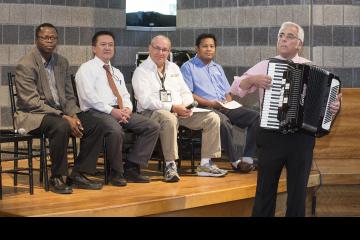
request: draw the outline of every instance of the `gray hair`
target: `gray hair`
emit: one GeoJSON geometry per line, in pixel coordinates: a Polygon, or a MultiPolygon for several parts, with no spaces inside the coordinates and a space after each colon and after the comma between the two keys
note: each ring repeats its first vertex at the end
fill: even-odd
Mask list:
{"type": "Polygon", "coordinates": [[[151,45],[152,44],[158,39],[164,39],[168,41],[169,43],[169,47],[171,47],[171,42],[170,38],[166,37],[168,36],[162,35],[158,35],[154,37],[153,37],[151,41],[151,45]]]}
{"type": "Polygon", "coordinates": [[[281,26],[278,33],[279,34],[281,33],[283,29],[289,26],[292,26],[297,28],[298,32],[298,37],[303,43],[304,41],[304,32],[303,28],[299,25],[293,22],[283,22],[281,26]]]}

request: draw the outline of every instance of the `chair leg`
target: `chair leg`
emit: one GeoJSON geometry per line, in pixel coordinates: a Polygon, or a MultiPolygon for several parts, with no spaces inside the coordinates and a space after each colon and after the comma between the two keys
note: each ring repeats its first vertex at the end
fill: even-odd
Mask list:
{"type": "Polygon", "coordinates": [[[43,172],[43,176],[44,184],[45,191],[49,191],[48,171],[47,169],[46,146],[45,140],[46,140],[44,135],[43,134],[40,140],[40,149],[41,153],[40,156],[40,162],[42,163],[42,167],[40,170],[40,172],[43,172]]]}
{"type": "Polygon", "coordinates": [[[0,200],[2,200],[2,172],[1,159],[0,162],[0,200]]]}
{"type": "Polygon", "coordinates": [[[312,217],[316,217],[316,211],[317,199],[316,192],[312,193],[314,194],[312,197],[311,209],[311,213],[312,217]]]}
{"type": "Polygon", "coordinates": [[[39,177],[39,181],[42,186],[43,184],[43,167],[44,169],[43,165],[43,161],[42,158],[43,158],[41,150],[42,149],[40,146],[40,164],[39,177]]]}
{"type": "MultiPolygon", "coordinates": [[[[2,172],[1,157],[1,150],[0,152],[0,200],[2,200],[2,172]]],[[[0,147],[1,149],[1,144],[0,147]]]]}
{"type": "Polygon", "coordinates": [[[18,159],[17,161],[18,155],[18,142],[14,142],[14,159],[15,157],[14,164],[14,186],[17,186],[18,180],[17,172],[18,168],[18,159]]]}
{"type": "Polygon", "coordinates": [[[103,144],[103,153],[104,169],[104,181],[105,185],[108,185],[109,181],[110,165],[109,167],[107,156],[106,144],[106,140],[104,137],[103,144]]]}
{"type": "Polygon", "coordinates": [[[166,163],[163,151],[160,143],[159,148],[160,150],[159,151],[160,157],[159,166],[161,163],[162,167],[163,176],[165,176],[166,164],[166,163]]]}
{"type": "Polygon", "coordinates": [[[177,167],[178,167],[179,170],[181,167],[181,159],[180,157],[177,161],[178,163],[177,167]]]}
{"type": "Polygon", "coordinates": [[[159,158],[158,163],[158,171],[164,171],[163,165],[164,161],[163,156],[161,144],[159,139],[155,147],[156,148],[158,149],[159,158]]]}
{"type": "Polygon", "coordinates": [[[33,177],[33,173],[32,156],[32,140],[28,140],[27,144],[28,150],[28,161],[29,177],[30,193],[32,196],[34,193],[34,188],[33,177]]]}
{"type": "Polygon", "coordinates": [[[190,139],[191,143],[191,173],[193,173],[194,175],[195,171],[195,161],[194,163],[195,159],[194,154],[195,154],[194,145],[192,130],[191,131],[191,141],[190,139]]]}
{"type": "Polygon", "coordinates": [[[166,162],[163,156],[161,158],[162,168],[163,176],[165,176],[166,164],[166,162]]]}
{"type": "Polygon", "coordinates": [[[162,160],[161,158],[158,162],[158,171],[161,171],[162,169],[162,160]]]}
{"type": "Polygon", "coordinates": [[[181,136],[178,143],[178,151],[179,159],[177,159],[178,164],[177,165],[178,169],[182,168],[181,167],[181,161],[183,158],[183,149],[182,149],[183,147],[181,146],[182,140],[181,136]]]}
{"type": "Polygon", "coordinates": [[[76,138],[74,137],[72,137],[72,146],[73,154],[74,164],[77,158],[77,147],[76,138]]]}
{"type": "Polygon", "coordinates": [[[44,167],[43,163],[44,163],[43,157],[44,145],[42,138],[38,139],[40,140],[40,148],[39,150],[40,162],[39,179],[40,184],[42,185],[45,183],[43,182],[44,176],[44,170],[43,172],[44,167]]]}

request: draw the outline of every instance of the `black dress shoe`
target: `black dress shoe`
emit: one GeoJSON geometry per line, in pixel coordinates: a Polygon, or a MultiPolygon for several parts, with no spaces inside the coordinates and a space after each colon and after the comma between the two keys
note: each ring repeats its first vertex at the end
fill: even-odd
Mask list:
{"type": "Polygon", "coordinates": [[[236,167],[235,168],[232,164],[232,168],[236,171],[243,173],[249,173],[249,172],[254,170],[254,168],[253,164],[248,163],[246,162],[240,161],[236,167]]]}
{"type": "Polygon", "coordinates": [[[72,187],[67,185],[63,180],[62,176],[58,177],[50,177],[49,182],[50,191],[51,191],[58,194],[70,194],[74,191],[72,191],[72,187]]]}
{"type": "Polygon", "coordinates": [[[84,189],[94,190],[98,190],[102,189],[102,183],[93,181],[89,179],[85,176],[81,174],[76,174],[78,175],[68,177],[67,180],[67,184],[73,186],[73,188],[84,189]]]}
{"type": "Polygon", "coordinates": [[[110,183],[114,186],[125,186],[127,185],[127,181],[126,180],[123,176],[122,174],[118,174],[112,173],[110,177],[110,183]]]}
{"type": "Polygon", "coordinates": [[[127,182],[136,183],[148,183],[150,182],[150,178],[148,176],[144,176],[140,174],[140,167],[136,166],[138,167],[126,168],[125,169],[124,175],[127,182]]]}

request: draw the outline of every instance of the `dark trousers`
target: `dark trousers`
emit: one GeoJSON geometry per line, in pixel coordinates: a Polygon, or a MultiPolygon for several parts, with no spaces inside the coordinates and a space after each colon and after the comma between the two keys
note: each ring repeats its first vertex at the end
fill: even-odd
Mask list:
{"type": "MultiPolygon", "coordinates": [[[[52,176],[67,176],[68,172],[67,152],[68,142],[71,135],[71,129],[68,121],[59,116],[51,115],[46,115],[43,119],[39,128],[36,129],[29,132],[31,134],[39,134],[44,133],[49,140],[50,158],[52,163],[51,172],[52,176]]],[[[80,140],[80,152],[74,164],[73,172],[87,173],[91,174],[95,172],[97,159],[102,147],[103,131],[101,127],[98,124],[95,118],[84,112],[76,114],[84,127],[83,136],[80,140]]]]}
{"type": "Polygon", "coordinates": [[[244,157],[254,157],[256,150],[256,135],[257,129],[259,125],[259,113],[253,110],[242,107],[235,109],[221,109],[220,111],[211,109],[219,115],[220,119],[220,126],[221,144],[229,158],[230,162],[234,162],[239,160],[241,154],[236,151],[235,145],[233,141],[233,130],[234,132],[233,124],[241,128],[247,128],[246,141],[243,154],[244,157]]]}
{"type": "Polygon", "coordinates": [[[312,162],[313,150],[315,143],[315,138],[311,136],[299,133],[283,135],[274,131],[267,130],[260,128],[257,137],[258,158],[259,162],[256,193],[252,216],[259,217],[270,217],[275,215],[276,200],[279,178],[283,167],[285,164],[287,177],[287,202],[286,217],[292,217],[298,216],[301,217],[305,216],[305,209],[306,191],[312,162]]]}
{"type": "Polygon", "coordinates": [[[156,122],[152,121],[147,118],[135,113],[132,114],[127,124],[119,124],[117,120],[110,115],[105,113],[94,110],[87,111],[93,116],[99,119],[104,128],[106,141],[107,157],[109,160],[111,169],[116,172],[120,173],[124,172],[122,157],[122,149],[125,136],[124,129],[127,129],[136,134],[137,137],[131,151],[127,157],[127,161],[144,167],[148,167],[148,160],[150,159],[159,135],[160,127],[156,122]]]}

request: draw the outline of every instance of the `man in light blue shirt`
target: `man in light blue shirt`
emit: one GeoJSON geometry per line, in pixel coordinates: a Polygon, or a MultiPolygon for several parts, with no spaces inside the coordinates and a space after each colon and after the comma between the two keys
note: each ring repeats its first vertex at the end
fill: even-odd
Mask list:
{"type": "Polygon", "coordinates": [[[193,94],[194,99],[198,102],[200,106],[210,108],[219,115],[221,123],[221,144],[228,156],[234,170],[246,173],[254,169],[253,163],[253,159],[256,149],[256,142],[255,140],[256,130],[259,124],[259,113],[255,111],[242,107],[234,109],[227,109],[223,107],[221,103],[229,102],[233,100],[230,94],[230,86],[222,67],[213,61],[216,50],[216,37],[212,34],[201,34],[196,41],[196,49],[197,55],[182,65],[181,70],[185,81],[193,94]],[[233,140],[233,125],[243,128],[247,128],[246,142],[242,159],[237,152],[233,140]]]}

